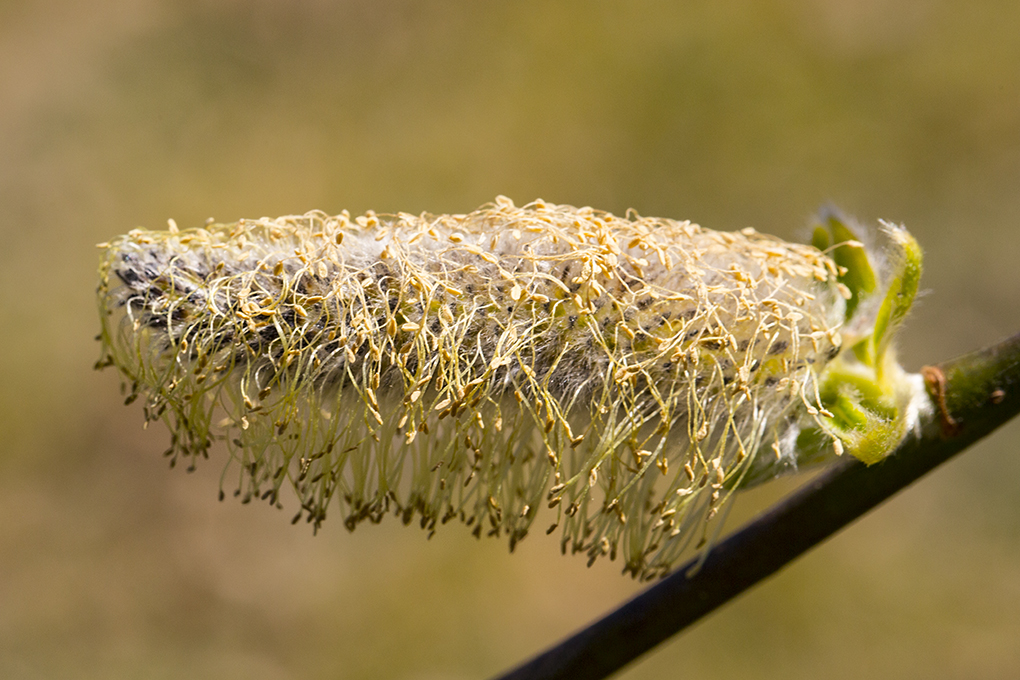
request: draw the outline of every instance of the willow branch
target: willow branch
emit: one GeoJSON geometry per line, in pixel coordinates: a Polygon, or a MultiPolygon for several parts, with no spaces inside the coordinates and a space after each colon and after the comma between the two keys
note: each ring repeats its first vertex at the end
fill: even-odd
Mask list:
{"type": "Polygon", "coordinates": [[[1020,413],[1020,334],[991,347],[922,370],[936,411],[922,423],[919,437],[909,437],[883,462],[869,466],[848,458],[713,548],[696,573],[693,561],[598,621],[500,677],[500,680],[597,680],[606,677],[776,571],[902,489],[1020,413]]]}

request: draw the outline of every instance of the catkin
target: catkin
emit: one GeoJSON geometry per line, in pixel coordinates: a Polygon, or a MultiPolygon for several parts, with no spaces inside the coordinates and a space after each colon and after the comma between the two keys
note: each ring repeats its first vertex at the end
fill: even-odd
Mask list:
{"type": "Polygon", "coordinates": [[[320,212],[162,232],[135,230],[105,246],[98,287],[105,364],[117,365],[135,396],[144,398],[146,420],[164,419],[172,432],[168,457],[193,464],[222,439],[236,464],[225,472],[224,485],[238,496],[284,505],[283,486],[293,486],[300,507],[294,517],[319,527],[329,511],[341,515],[348,529],[391,513],[431,531],[455,518],[477,535],[507,536],[512,549],[542,515],[540,530],[560,532],[562,550],[622,559],[625,571],[647,579],[665,573],[739,485],[796,464],[793,444],[804,422],[820,411],[817,375],[840,350],[846,291],[833,261],[813,247],[791,244],[754,232],[720,233],[685,222],[536,202],[520,208],[503,198],[467,215],[327,215],[320,212]]]}

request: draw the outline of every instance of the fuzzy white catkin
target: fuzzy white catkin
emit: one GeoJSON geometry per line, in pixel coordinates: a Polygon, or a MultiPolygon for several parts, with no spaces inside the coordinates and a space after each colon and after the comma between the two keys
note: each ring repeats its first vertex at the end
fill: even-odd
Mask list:
{"type": "Polygon", "coordinates": [[[820,408],[817,375],[840,348],[846,294],[833,261],[813,247],[791,244],[755,232],[719,233],[688,223],[535,202],[520,208],[503,198],[468,215],[303,215],[159,232],[135,230],[105,246],[99,291],[105,364],[115,364],[144,403],[147,420],[164,419],[172,431],[171,459],[205,457],[214,441],[224,440],[237,465],[224,481],[239,497],[285,503],[280,487],[289,482],[300,502],[298,515],[318,527],[328,512],[340,514],[349,528],[392,512],[427,529],[457,518],[479,535],[507,535],[512,548],[543,514],[542,530],[561,531],[563,550],[622,558],[625,570],[645,578],[668,572],[691,539],[704,540],[706,522],[744,480],[793,464],[795,435],[820,408]]]}

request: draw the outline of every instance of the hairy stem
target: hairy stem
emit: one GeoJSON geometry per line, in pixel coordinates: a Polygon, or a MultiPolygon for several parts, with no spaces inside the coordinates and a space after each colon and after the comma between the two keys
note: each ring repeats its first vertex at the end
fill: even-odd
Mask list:
{"type": "Polygon", "coordinates": [[[555,679],[594,680],[606,677],[776,571],[911,483],[1020,413],[1020,333],[991,347],[922,370],[936,411],[922,423],[920,437],[909,437],[882,463],[868,466],[849,457],[713,548],[696,572],[693,561],[593,624],[502,676],[499,680],[551,680],[555,679]]]}

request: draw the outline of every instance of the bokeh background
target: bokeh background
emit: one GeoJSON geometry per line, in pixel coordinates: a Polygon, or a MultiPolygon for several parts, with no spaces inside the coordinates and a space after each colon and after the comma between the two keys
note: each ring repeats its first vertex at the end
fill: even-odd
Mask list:
{"type": "MultiPolygon", "coordinates": [[[[477,678],[494,674],[547,646],[617,604],[640,588],[609,562],[587,569],[583,558],[560,558],[554,540],[532,535],[510,556],[503,541],[476,541],[453,524],[427,542],[424,533],[392,521],[349,534],[338,521],[313,537],[306,525],[289,526],[290,513],[216,500],[222,460],[212,460],[193,475],[165,468],[165,428],[142,429],[140,404],[124,408],[114,372],[96,373],[95,244],[136,226],[199,225],[208,215],[224,221],[310,210],[466,212],[500,194],[694,220],[714,229],[756,228],[792,239],[805,238],[813,210],[830,200],[868,222],[883,218],[906,223],[926,249],[925,295],[902,336],[901,359],[912,370],[1020,331],[1020,2],[951,0],[462,1],[4,0],[0,7],[0,676],[6,678],[477,678]]],[[[621,678],[1013,678],[1020,662],[1020,425],[1013,423],[764,584],[628,668],[621,678]]],[[[735,518],[746,517],[794,487],[781,481],[740,498],[735,518]]]]}

